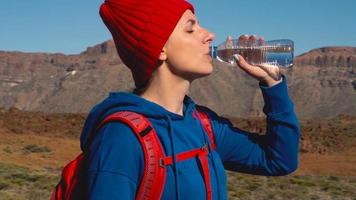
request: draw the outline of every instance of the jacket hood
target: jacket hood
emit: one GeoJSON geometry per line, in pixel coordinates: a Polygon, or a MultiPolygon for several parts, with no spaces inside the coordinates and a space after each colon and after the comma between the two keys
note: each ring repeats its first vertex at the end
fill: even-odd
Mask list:
{"type": "Polygon", "coordinates": [[[191,115],[195,107],[195,103],[189,96],[185,96],[183,103],[183,116],[174,113],[167,110],[163,107],[153,102],[147,100],[135,94],[126,92],[111,92],[108,97],[98,104],[93,107],[88,116],[86,120],[80,137],[81,145],[82,150],[84,150],[84,145],[87,141],[88,137],[92,134],[96,128],[105,117],[113,113],[120,111],[131,111],[145,115],[148,118],[164,118],[172,120],[184,120],[184,118],[191,115]]]}

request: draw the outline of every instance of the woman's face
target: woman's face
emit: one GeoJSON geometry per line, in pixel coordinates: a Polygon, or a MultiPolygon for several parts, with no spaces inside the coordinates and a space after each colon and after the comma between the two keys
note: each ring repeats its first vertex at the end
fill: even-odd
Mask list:
{"type": "Polygon", "coordinates": [[[211,56],[209,54],[209,47],[214,38],[214,34],[199,25],[196,17],[190,10],[186,10],[180,19],[176,26],[174,30],[167,41],[163,49],[164,49],[168,66],[173,73],[186,79],[192,81],[197,78],[205,76],[211,74],[213,69],[211,56]]]}

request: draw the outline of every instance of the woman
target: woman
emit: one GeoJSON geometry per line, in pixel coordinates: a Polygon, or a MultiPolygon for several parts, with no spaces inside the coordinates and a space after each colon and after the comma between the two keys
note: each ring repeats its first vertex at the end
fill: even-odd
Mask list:
{"type": "MultiPolygon", "coordinates": [[[[156,132],[167,156],[174,155],[210,144],[200,122],[194,115],[197,106],[191,98],[186,95],[192,82],[198,78],[205,77],[213,72],[212,59],[209,55],[209,47],[215,35],[200,26],[195,15],[193,5],[183,0],[105,0],[100,9],[101,17],[111,33],[122,61],[130,68],[137,88],[135,93],[118,92],[110,94],[105,100],[94,107],[87,119],[81,138],[82,149],[90,134],[102,119],[110,113],[125,110],[142,114],[149,120],[156,132]]],[[[274,176],[289,174],[297,169],[298,154],[299,126],[293,108],[293,104],[288,96],[287,86],[285,77],[279,75],[279,70],[274,68],[261,68],[249,65],[242,56],[237,56],[238,66],[259,81],[265,104],[264,111],[267,116],[267,132],[265,136],[257,136],[234,127],[228,120],[220,117],[211,110],[206,110],[212,125],[216,147],[208,155],[211,196],[208,198],[202,171],[196,159],[189,159],[182,162],[175,162],[166,168],[167,175],[161,199],[227,199],[226,177],[225,169],[252,174],[274,176]]],[[[85,183],[88,199],[134,199],[142,177],[144,162],[142,149],[132,130],[125,123],[111,122],[101,128],[88,147],[88,166],[85,183]]]]}

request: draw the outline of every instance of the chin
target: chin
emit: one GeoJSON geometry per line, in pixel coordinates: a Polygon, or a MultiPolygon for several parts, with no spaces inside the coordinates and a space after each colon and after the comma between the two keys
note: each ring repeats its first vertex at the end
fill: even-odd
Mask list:
{"type": "Polygon", "coordinates": [[[212,63],[208,63],[210,64],[205,64],[207,65],[203,67],[204,71],[204,74],[209,75],[213,72],[213,67],[212,63]]]}
{"type": "Polygon", "coordinates": [[[213,68],[212,64],[207,64],[209,65],[201,65],[199,69],[201,70],[194,72],[196,73],[193,73],[191,78],[192,80],[208,76],[213,72],[213,68]]]}

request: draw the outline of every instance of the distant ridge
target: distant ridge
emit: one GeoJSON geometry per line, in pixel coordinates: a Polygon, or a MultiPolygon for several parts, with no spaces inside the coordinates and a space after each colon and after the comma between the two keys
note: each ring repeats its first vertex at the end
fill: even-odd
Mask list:
{"type": "MultiPolygon", "coordinates": [[[[130,72],[122,63],[117,54],[113,41],[109,40],[89,48],[77,55],[67,55],[59,53],[52,54],[42,53],[29,53],[0,51],[0,107],[15,107],[23,110],[53,112],[87,113],[92,106],[107,96],[110,91],[128,91],[133,89],[133,84],[130,72]]],[[[305,53],[297,57],[293,68],[284,72],[288,81],[290,95],[294,102],[298,116],[305,118],[328,118],[343,114],[356,116],[356,47],[322,47],[305,53]]],[[[189,95],[197,102],[210,107],[221,115],[236,117],[249,117],[262,116],[263,99],[256,80],[249,77],[242,70],[214,61],[214,71],[212,75],[194,82],[189,95]]]]}

